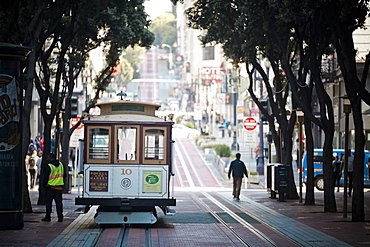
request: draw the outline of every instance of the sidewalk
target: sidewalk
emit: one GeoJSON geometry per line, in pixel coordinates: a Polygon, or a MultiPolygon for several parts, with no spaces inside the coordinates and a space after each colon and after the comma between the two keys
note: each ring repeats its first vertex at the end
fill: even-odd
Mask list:
{"type": "MultiPolygon", "coordinates": [[[[24,227],[20,230],[0,230],[0,246],[46,246],[77,218],[79,215],[74,212],[77,207],[74,203],[74,199],[77,195],[77,190],[73,190],[71,194],[63,194],[63,209],[64,218],[63,222],[58,222],[58,218],[55,212],[53,212],[51,222],[44,222],[40,220],[45,217],[45,205],[37,205],[38,193],[38,187],[36,186],[34,190],[29,191],[33,213],[24,213],[24,227]]],[[[53,210],[55,211],[55,205],[53,202],[53,210]]]]}
{"type": "MultiPolygon", "coordinates": [[[[247,196],[248,198],[265,206],[279,213],[289,217],[295,220],[345,242],[353,246],[370,246],[370,189],[364,189],[364,206],[366,222],[352,222],[352,198],[348,198],[347,218],[343,218],[343,187],[340,191],[335,193],[337,209],[337,212],[333,213],[324,213],[324,192],[320,191],[315,191],[315,205],[305,205],[304,203],[305,193],[303,193],[303,202],[301,203],[297,200],[285,200],[284,202],[280,202],[276,199],[271,199],[270,195],[267,191],[259,190],[260,191],[251,190],[243,192],[243,195],[247,196]]],[[[319,246],[321,243],[312,243],[312,246],[319,246]]]]}

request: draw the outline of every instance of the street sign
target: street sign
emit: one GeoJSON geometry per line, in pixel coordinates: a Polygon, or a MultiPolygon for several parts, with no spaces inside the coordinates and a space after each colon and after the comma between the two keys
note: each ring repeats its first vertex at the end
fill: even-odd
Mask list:
{"type": "MultiPolygon", "coordinates": [[[[70,121],[71,127],[72,127],[77,124],[77,123],[80,119],[82,117],[77,116],[76,118],[71,118],[70,121]]],[[[78,129],[82,129],[84,126],[84,124],[82,123],[76,128],[78,129]]]]}
{"type": "Polygon", "coordinates": [[[195,103],[194,106],[194,111],[197,112],[201,112],[202,108],[202,104],[198,103],[195,103]]]}
{"type": "Polygon", "coordinates": [[[245,118],[243,122],[243,125],[245,129],[250,131],[254,130],[257,126],[257,122],[254,118],[250,117],[246,118],[245,118]]]}
{"type": "Polygon", "coordinates": [[[226,101],[226,94],[224,93],[221,93],[217,94],[217,97],[218,103],[225,103],[226,101]]]}
{"type": "MultiPolygon", "coordinates": [[[[82,122],[74,131],[71,136],[70,139],[70,147],[78,147],[78,140],[84,138],[84,125],[82,122]]],[[[77,124],[81,117],[77,116],[79,117],[73,118],[71,118],[70,121],[71,127],[72,127],[77,124]]]]}

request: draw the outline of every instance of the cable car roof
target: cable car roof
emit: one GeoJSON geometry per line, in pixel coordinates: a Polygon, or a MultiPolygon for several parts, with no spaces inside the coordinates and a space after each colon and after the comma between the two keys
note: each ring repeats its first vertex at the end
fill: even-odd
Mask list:
{"type": "Polygon", "coordinates": [[[125,114],[134,114],[150,116],[155,116],[155,111],[159,109],[161,105],[155,104],[135,101],[131,101],[119,100],[121,101],[116,101],[100,103],[96,104],[101,109],[101,113],[100,116],[110,115],[125,114]]]}
{"type": "Polygon", "coordinates": [[[155,123],[172,122],[156,116],[151,116],[134,114],[130,113],[132,114],[121,114],[103,115],[91,117],[90,120],[85,120],[84,123],[95,123],[102,122],[100,123],[115,122],[133,122],[131,123],[139,122],[143,123],[146,122],[151,123],[155,123]]]}

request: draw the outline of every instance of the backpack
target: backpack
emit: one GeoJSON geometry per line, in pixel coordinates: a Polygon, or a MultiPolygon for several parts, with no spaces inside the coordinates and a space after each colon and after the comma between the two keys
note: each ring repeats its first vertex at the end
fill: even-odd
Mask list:
{"type": "Polygon", "coordinates": [[[35,160],[33,159],[35,158],[30,157],[29,162],[29,169],[34,169],[36,164],[35,160]]]}

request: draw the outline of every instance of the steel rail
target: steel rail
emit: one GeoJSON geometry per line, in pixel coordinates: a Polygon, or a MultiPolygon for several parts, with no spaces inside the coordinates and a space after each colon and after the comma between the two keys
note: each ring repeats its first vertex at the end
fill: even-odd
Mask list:
{"type": "Polygon", "coordinates": [[[238,233],[231,228],[223,219],[219,216],[205,203],[198,197],[192,192],[191,194],[194,199],[196,200],[206,208],[209,213],[219,221],[226,229],[230,231],[235,238],[243,244],[243,246],[252,246],[254,245],[250,244],[241,237],[240,237],[238,233]]]}
{"type": "MultiPolygon", "coordinates": [[[[236,206],[239,210],[255,220],[266,227],[277,233],[281,236],[283,237],[294,244],[296,246],[303,246],[301,247],[305,246],[301,243],[288,236],[284,233],[280,231],[274,227],[273,227],[259,218],[247,211],[242,207],[238,206],[240,205],[235,204],[234,206],[236,206]]],[[[222,197],[225,197],[221,195],[219,195],[222,197]]],[[[221,205],[223,205],[222,203],[221,205]]]]}
{"type": "Polygon", "coordinates": [[[237,221],[266,243],[269,246],[280,246],[274,242],[276,241],[274,241],[263,233],[254,227],[228,208],[215,198],[208,193],[206,192],[202,192],[202,194],[206,196],[209,199],[216,205],[219,207],[237,221]]]}

